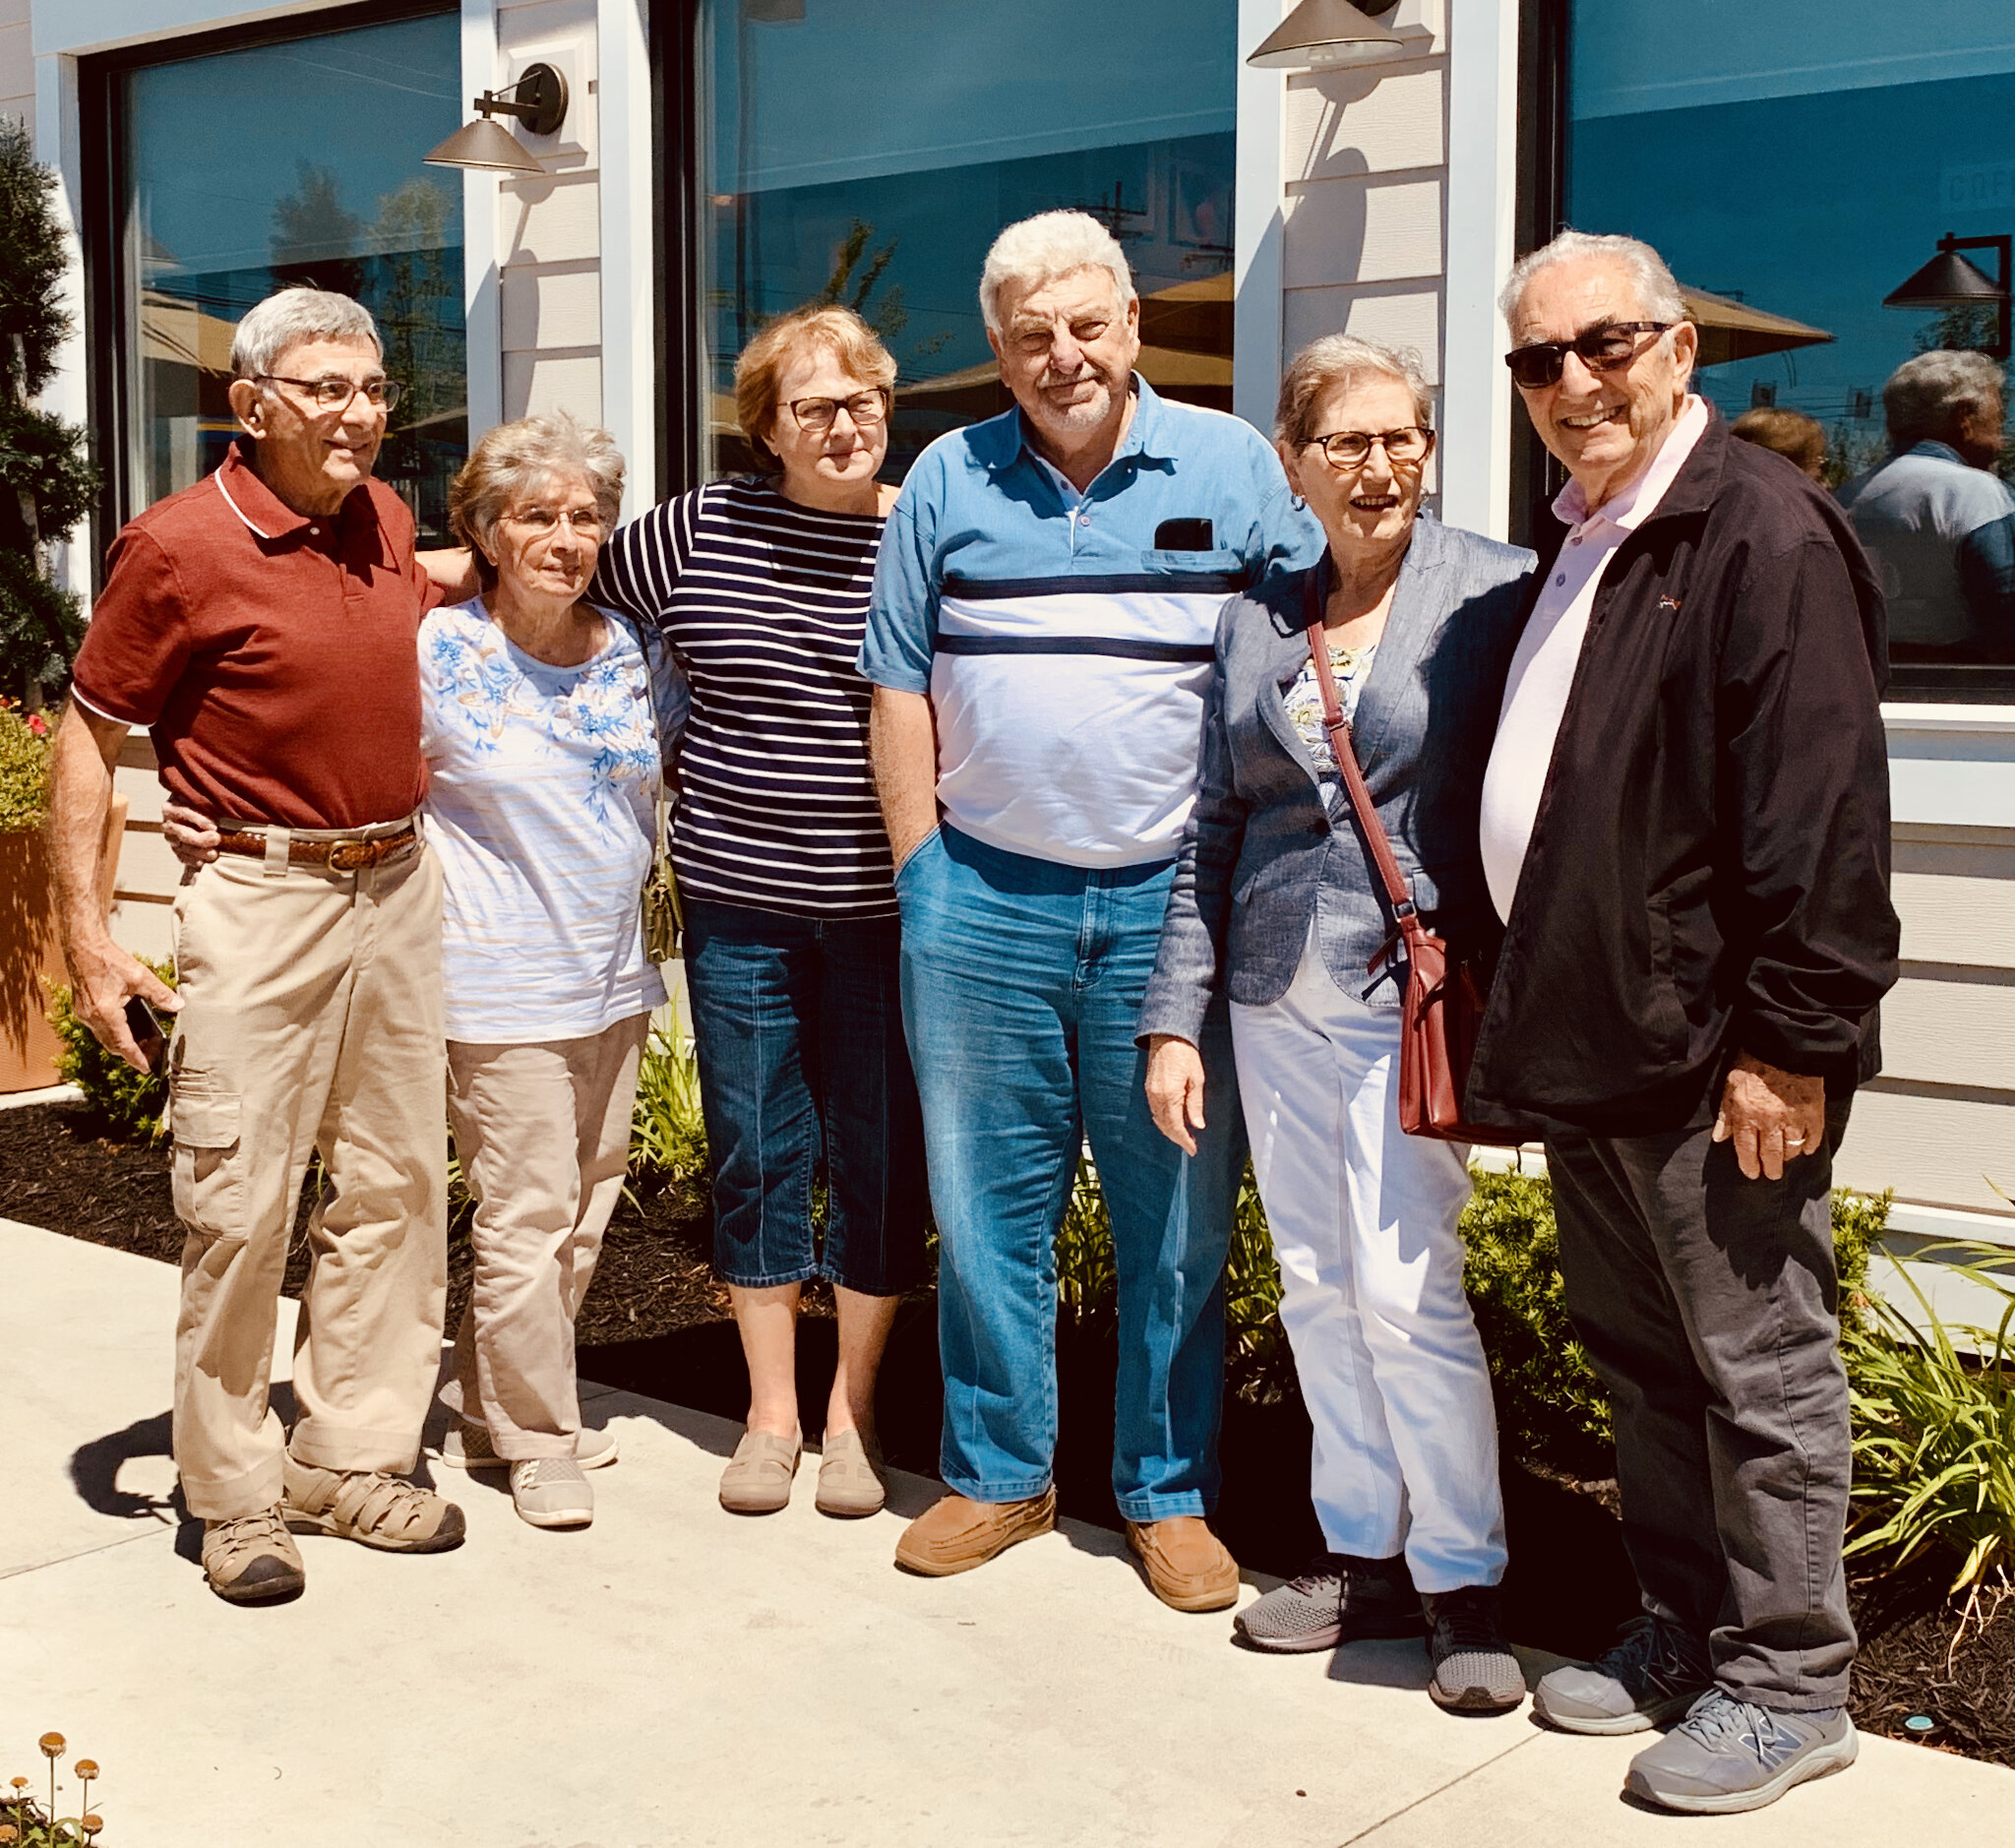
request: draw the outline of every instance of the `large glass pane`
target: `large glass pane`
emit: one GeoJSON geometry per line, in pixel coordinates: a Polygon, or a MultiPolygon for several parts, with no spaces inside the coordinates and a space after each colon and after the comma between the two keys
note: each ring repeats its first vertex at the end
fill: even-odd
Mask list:
{"type": "Polygon", "coordinates": [[[452,13],[142,68],[126,77],[122,124],[129,194],[127,338],[138,391],[130,459],[132,504],[143,506],[196,481],[219,462],[234,428],[226,398],[232,330],[244,312],[278,286],[303,281],[357,296],[379,320],[389,371],[404,388],[376,472],[409,501],[428,538],[446,533],[446,485],[467,451],[460,178],[422,165],[422,155],[461,122],[458,18],[452,13]]]}
{"type": "MultiPolygon", "coordinates": [[[[1938,255],[1942,236],[1987,240],[2015,235],[2015,7],[2006,0],[1940,0],[1901,9],[1890,0],[1574,0],[1571,31],[1566,216],[1579,229],[1632,232],[1659,247],[1686,286],[1721,299],[1694,302],[1704,326],[1701,389],[1732,418],[1765,404],[1803,412],[1824,427],[1826,484],[1846,494],[1893,458],[1882,388],[1905,360],[1937,348],[1986,349],[2005,368],[2007,316],[1997,305],[1886,307],[1883,300],[1938,255]]],[[[1896,696],[2015,699],[2015,594],[1985,567],[2015,533],[1986,532],[2000,505],[1994,481],[2015,481],[2015,452],[1905,441],[1918,481],[1890,476],[1888,515],[1857,522],[1890,584],[1896,696]]],[[[2004,284],[2007,245],[1984,241],[1956,253],[2004,284]]]]}
{"type": "Polygon", "coordinates": [[[1124,242],[1143,300],[1143,375],[1170,397],[1230,408],[1236,0],[1027,0],[1008,8],[955,0],[707,0],[702,85],[709,111],[704,142],[706,214],[707,464],[714,476],[749,469],[755,460],[734,430],[732,372],[736,353],[768,317],[821,298],[857,307],[887,340],[901,370],[887,476],[893,480],[937,434],[1007,408],[976,302],[985,249],[1006,223],[1045,209],[1078,206],[1104,220],[1124,242]]]}

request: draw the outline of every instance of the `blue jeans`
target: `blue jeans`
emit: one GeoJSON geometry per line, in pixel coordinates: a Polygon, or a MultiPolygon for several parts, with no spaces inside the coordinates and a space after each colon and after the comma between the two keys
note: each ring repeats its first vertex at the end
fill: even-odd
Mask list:
{"type": "Polygon", "coordinates": [[[898,1002],[898,922],[892,918],[825,920],[687,897],[684,951],[713,1185],[715,1268],[724,1281],[748,1287],[776,1286],[823,1275],[840,1287],[875,1296],[898,1295],[922,1278],[927,1209],[922,1129],[898,1002]],[[813,1187],[823,1157],[827,1204],[823,1255],[814,1251],[813,1187]]]}
{"type": "Polygon", "coordinates": [[[1245,1137],[1223,1008],[1205,1029],[1209,1128],[1191,1159],[1156,1131],[1144,1098],[1145,1054],[1134,1045],[1135,1023],[1153,965],[1173,869],[1170,863],[1093,872],[997,850],[944,827],[900,868],[903,1013],[921,1087],[933,1202],[939,1227],[940,1339],[946,1397],[940,1472],[954,1491],[993,1504],[1037,1496],[1051,1485],[1057,1427],[1055,1241],[1087,1134],[1111,1214],[1118,1276],[1120,1356],[1113,1482],[1121,1513],[1137,1521],[1207,1513],[1215,1503],[1223,1367],[1223,1275],[1245,1137]]]}

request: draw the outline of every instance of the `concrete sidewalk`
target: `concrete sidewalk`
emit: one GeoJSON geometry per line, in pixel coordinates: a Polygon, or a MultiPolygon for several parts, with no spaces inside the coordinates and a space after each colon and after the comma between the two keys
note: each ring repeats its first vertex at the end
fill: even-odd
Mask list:
{"type": "Polygon", "coordinates": [[[1225,1848],[1635,1843],[1812,1839],[1834,1848],[2008,1838],[2015,1781],[2008,1771],[1880,1740],[1864,1740],[1861,1765],[1757,1816],[1697,1824],[1629,1808],[1618,1794],[1635,1741],[1576,1741],[1543,1732],[1528,1716],[1458,1720],[1431,1707],[1418,1644],[1361,1644],[1330,1658],[1266,1658],[1232,1647],[1227,1616],[1180,1617],[1149,1597],[1116,1535],[1074,1523],[958,1580],[919,1581],[891,1568],[893,1539],[936,1485],[899,1477],[892,1511],[860,1523],[826,1521],[812,1509],[811,1458],[786,1514],[753,1521],[721,1512],[713,1489],[736,1427],[634,1395],[594,1391],[587,1416],[620,1433],[622,1462],[594,1477],[599,1513],[584,1533],[543,1533],[517,1520],[498,1478],[434,1469],[468,1515],[469,1543],[446,1557],[401,1559],[309,1538],[307,1595],[279,1609],[234,1610],[210,1595],[195,1562],[197,1530],[171,1506],[166,1408],[177,1276],[171,1267],[0,1220],[0,1426],[8,1513],[0,1535],[0,1777],[42,1770],[34,1740],[52,1727],[106,1770],[93,1794],[112,1848],[332,1848],[338,1843],[497,1848],[662,1848],[665,1844],[1225,1848]]]}

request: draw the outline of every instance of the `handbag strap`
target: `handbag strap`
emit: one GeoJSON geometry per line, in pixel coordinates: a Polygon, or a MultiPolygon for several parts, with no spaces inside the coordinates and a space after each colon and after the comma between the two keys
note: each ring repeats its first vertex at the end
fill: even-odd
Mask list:
{"type": "Polygon", "coordinates": [[[639,620],[636,626],[644,678],[643,695],[649,713],[659,767],[659,780],[655,804],[656,836],[654,865],[664,861],[668,852],[668,831],[670,804],[661,722],[656,704],[656,673],[652,650],[654,646],[662,647],[662,639],[646,621],[639,620]]]}
{"type": "Polygon", "coordinates": [[[1356,758],[1350,724],[1343,713],[1326,642],[1319,583],[1324,573],[1319,568],[1309,573],[1305,588],[1305,623],[1322,703],[1324,728],[1354,811],[1402,934],[1422,929],[1408,883],[1399,866],[1356,758]]]}

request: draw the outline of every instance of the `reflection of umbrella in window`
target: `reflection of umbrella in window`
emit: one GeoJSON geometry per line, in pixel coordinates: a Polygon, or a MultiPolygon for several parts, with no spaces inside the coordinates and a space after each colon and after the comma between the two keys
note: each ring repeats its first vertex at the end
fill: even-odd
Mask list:
{"type": "MultiPolygon", "coordinates": [[[[1229,271],[1154,291],[1141,297],[1141,349],[1137,370],[1157,389],[1228,405],[1233,380],[1232,339],[1233,277],[1229,271]]],[[[991,358],[979,364],[898,387],[898,403],[972,418],[989,417],[1007,408],[1012,400],[1000,382],[998,364],[991,358]]]]}
{"type": "Polygon", "coordinates": [[[1826,331],[1752,307],[1743,302],[1682,285],[1680,292],[1686,315],[1700,330],[1699,366],[1704,368],[1753,358],[1807,345],[1832,342],[1836,337],[1826,331]]]}
{"type": "Polygon", "coordinates": [[[228,380],[232,374],[230,355],[236,322],[207,312],[194,303],[152,290],[142,291],[140,325],[142,355],[144,359],[190,367],[228,380]]]}

